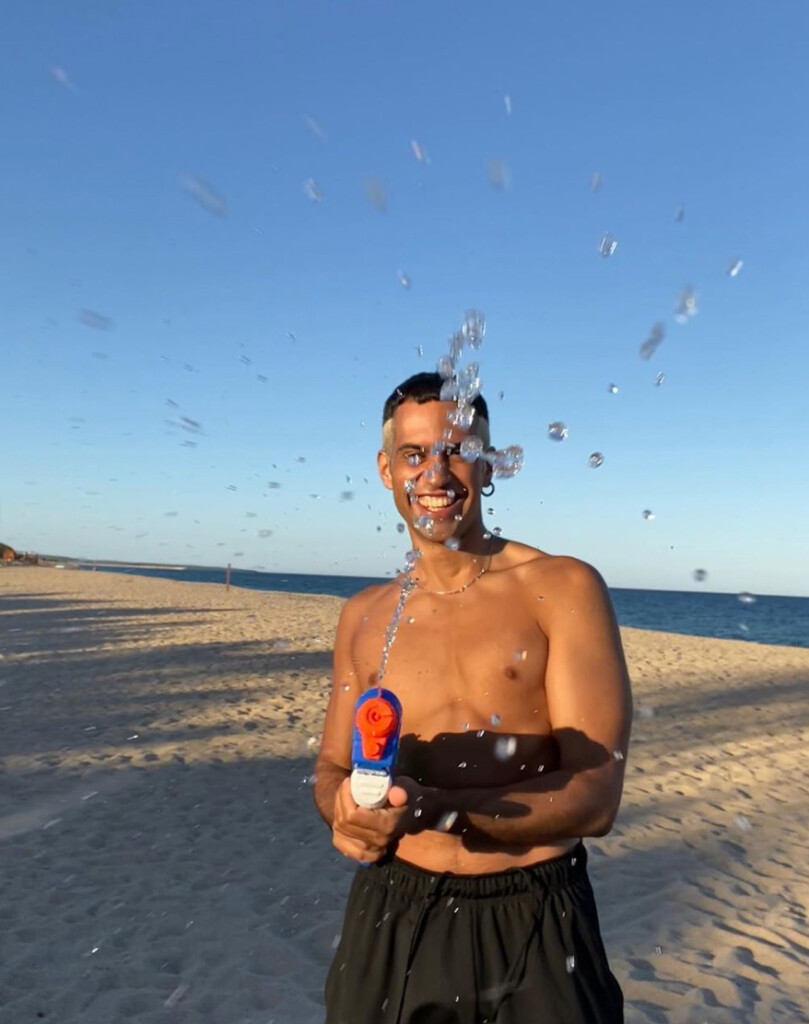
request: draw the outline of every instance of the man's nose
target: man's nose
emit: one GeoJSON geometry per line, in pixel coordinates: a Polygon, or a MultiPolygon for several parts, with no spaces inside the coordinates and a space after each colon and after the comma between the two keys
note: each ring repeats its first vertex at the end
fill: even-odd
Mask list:
{"type": "Polygon", "coordinates": [[[427,467],[424,474],[426,482],[434,486],[440,484],[449,478],[450,474],[449,469],[449,458],[447,453],[442,449],[440,452],[432,453],[427,467]]]}

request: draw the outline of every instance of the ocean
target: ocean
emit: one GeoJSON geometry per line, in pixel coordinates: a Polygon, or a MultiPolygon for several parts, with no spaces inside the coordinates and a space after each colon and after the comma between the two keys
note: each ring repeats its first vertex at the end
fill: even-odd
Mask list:
{"type": "MultiPolygon", "coordinates": [[[[667,591],[612,588],[610,592],[619,622],[623,626],[691,635],[748,641],[785,646],[809,647],[809,598],[728,594],[724,593],[667,591]]],[[[233,569],[231,575],[232,586],[250,589],[294,593],[331,595],[346,599],[369,585],[387,581],[381,578],[271,573],[233,569]]],[[[224,583],[225,569],[188,566],[174,568],[96,565],[97,570],[130,573],[189,582],[224,583]]],[[[92,564],[80,563],[81,569],[92,569],[92,564]]]]}

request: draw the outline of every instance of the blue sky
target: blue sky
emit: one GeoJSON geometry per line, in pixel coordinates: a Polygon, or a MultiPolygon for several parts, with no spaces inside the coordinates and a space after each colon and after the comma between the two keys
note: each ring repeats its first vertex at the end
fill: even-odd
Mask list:
{"type": "Polygon", "coordinates": [[[22,548],[92,557],[264,567],[269,570],[380,575],[402,564],[405,543],[374,469],[382,401],[401,378],[434,365],[468,306],[484,309],[489,327],[479,361],[496,444],[523,444],[527,466],[515,480],[498,482],[490,521],[508,536],[594,562],[613,586],[809,594],[807,335],[809,252],[806,241],[809,149],[802,126],[809,78],[805,55],[809,10],[804,3],[550,4],[305,2],[77,0],[70,4],[30,0],[6,6],[1,46],[0,337],[5,381],[0,397],[0,538],[22,548]],[[182,184],[190,178],[208,183],[227,203],[226,216],[204,209],[182,184]],[[689,284],[697,290],[699,313],[684,326],[673,319],[679,293],[689,284]],[[369,175],[384,184],[389,206],[380,214],[363,194],[369,175]],[[649,363],[637,351],[658,320],[666,338],[649,363]],[[486,179],[488,160],[505,162],[510,187],[497,191],[486,179]],[[547,439],[547,424],[559,419],[570,429],[561,445],[547,439]],[[110,330],[80,322],[81,309],[110,319],[110,330]],[[605,230],[619,242],[611,259],[597,253],[605,230]],[[198,435],[169,424],[182,415],[202,424],[198,435]],[[323,192],[321,204],[304,194],[310,177],[323,192]],[[595,449],[606,457],[598,470],[586,468],[595,449]],[[745,261],[736,278],[726,272],[735,256],[745,261]],[[701,586],[691,579],[695,567],[710,573],[701,586]],[[413,138],[429,159],[416,160],[413,138]]]}

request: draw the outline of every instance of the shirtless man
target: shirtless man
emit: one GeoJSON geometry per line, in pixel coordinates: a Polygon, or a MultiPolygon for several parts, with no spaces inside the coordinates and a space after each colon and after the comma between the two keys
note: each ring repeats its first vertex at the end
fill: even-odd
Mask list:
{"type": "Polygon", "coordinates": [[[421,373],[400,385],[385,404],[378,470],[420,554],[383,684],[396,692],[404,710],[396,780],[385,807],[371,811],[355,805],[348,782],[354,705],[360,694],[375,685],[384,639],[400,593],[401,580],[371,587],[345,602],[335,641],[333,685],[316,769],[315,800],[340,852],[358,861],[341,938],[326,984],[327,1024],[621,1024],[623,997],[605,956],[581,838],[607,835],[619,808],[631,719],[631,693],[620,639],[606,586],[590,565],[486,533],[482,519],[481,492],[490,485],[491,467],[487,461],[464,462],[458,447],[470,431],[489,445],[487,404],[479,395],[471,431],[456,428],[445,438],[450,403],[439,401],[441,377],[421,373]],[[461,543],[456,551],[444,543],[452,537],[461,543]]]}

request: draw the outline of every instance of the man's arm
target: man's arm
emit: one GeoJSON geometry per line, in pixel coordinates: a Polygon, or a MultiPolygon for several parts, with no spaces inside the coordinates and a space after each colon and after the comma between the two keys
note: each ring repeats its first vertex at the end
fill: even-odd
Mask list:
{"type": "Polygon", "coordinates": [[[314,800],[319,813],[329,827],[333,828],[335,800],[339,787],[351,774],[351,744],[355,703],[363,690],[353,662],[352,651],[354,636],[360,622],[364,600],[361,594],[348,599],[344,605],[338,623],[334,646],[332,687],[320,746],[315,768],[314,800]]]}
{"type": "Polygon", "coordinates": [[[504,846],[549,845],[564,839],[606,835],[612,827],[620,803],[631,724],[632,708],[630,685],[617,624],[605,584],[595,569],[574,559],[560,558],[553,568],[553,587],[546,581],[541,627],[550,640],[545,685],[550,724],[560,752],[559,770],[505,787],[431,791],[423,797],[432,804],[430,819],[454,810],[459,814],[450,831],[504,846]]]}

